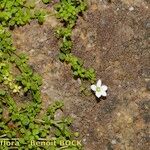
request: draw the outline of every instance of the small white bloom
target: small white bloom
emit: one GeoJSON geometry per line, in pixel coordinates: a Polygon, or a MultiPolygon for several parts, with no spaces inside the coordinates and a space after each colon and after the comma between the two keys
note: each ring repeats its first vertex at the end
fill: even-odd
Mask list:
{"type": "Polygon", "coordinates": [[[13,93],[19,93],[21,88],[21,86],[15,85],[13,91],[13,93]]]}
{"type": "Polygon", "coordinates": [[[95,95],[99,98],[102,96],[107,96],[107,93],[106,92],[108,88],[106,85],[102,85],[102,83],[100,79],[98,80],[96,85],[91,85],[91,89],[95,92],[95,95]]]}

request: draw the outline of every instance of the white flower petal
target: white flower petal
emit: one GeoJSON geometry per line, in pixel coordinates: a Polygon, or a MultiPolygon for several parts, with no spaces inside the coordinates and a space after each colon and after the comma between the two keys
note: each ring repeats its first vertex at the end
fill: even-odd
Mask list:
{"type": "Polygon", "coordinates": [[[96,91],[96,85],[91,85],[91,89],[94,91],[96,91]]]}
{"type": "Polygon", "coordinates": [[[99,99],[101,97],[102,93],[100,92],[96,92],[95,94],[99,99]]]}
{"type": "Polygon", "coordinates": [[[101,87],[102,81],[99,79],[97,82],[97,87],[101,87]]]}
{"type": "Polygon", "coordinates": [[[101,91],[101,95],[103,96],[107,96],[107,95],[106,91],[101,91]]]}
{"type": "Polygon", "coordinates": [[[109,88],[105,85],[102,85],[101,88],[104,92],[105,91],[109,88]]]}

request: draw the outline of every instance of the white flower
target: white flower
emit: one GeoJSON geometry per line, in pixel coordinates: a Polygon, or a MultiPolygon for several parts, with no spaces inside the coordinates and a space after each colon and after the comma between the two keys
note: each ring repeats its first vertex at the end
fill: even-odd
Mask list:
{"type": "Polygon", "coordinates": [[[15,85],[14,86],[13,93],[19,93],[21,88],[21,86],[15,85]]]}
{"type": "Polygon", "coordinates": [[[96,85],[91,85],[91,89],[95,92],[95,95],[99,98],[102,96],[107,96],[107,93],[106,92],[108,88],[106,85],[102,85],[102,83],[100,79],[98,80],[96,85]]]}

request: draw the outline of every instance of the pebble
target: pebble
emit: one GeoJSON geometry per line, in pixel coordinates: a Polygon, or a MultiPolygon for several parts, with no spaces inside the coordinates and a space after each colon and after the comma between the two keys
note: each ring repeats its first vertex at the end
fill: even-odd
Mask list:
{"type": "Polygon", "coordinates": [[[119,8],[115,9],[118,11],[121,9],[119,8]]]}
{"type": "Polygon", "coordinates": [[[83,142],[86,142],[86,138],[85,139],[84,137],[83,142]]]}
{"type": "Polygon", "coordinates": [[[114,145],[117,143],[115,139],[110,142],[114,145]]]}
{"type": "Polygon", "coordinates": [[[132,7],[129,7],[129,10],[132,11],[134,10],[134,7],[130,6],[132,7]]]}
{"type": "Polygon", "coordinates": [[[32,49],[28,52],[31,54],[32,54],[36,51],[33,49],[32,49]]]}
{"type": "Polygon", "coordinates": [[[150,22],[149,22],[147,23],[146,24],[146,28],[150,28],[150,22]]]}

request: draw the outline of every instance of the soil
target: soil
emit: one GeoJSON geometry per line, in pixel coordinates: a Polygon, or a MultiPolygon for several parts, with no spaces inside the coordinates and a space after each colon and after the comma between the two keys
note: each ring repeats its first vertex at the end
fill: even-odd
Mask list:
{"type": "MultiPolygon", "coordinates": [[[[39,25],[36,21],[31,22],[30,24],[23,27],[19,27],[12,31],[13,33],[14,44],[20,52],[25,52],[29,57],[29,63],[33,69],[41,75],[43,79],[42,92],[43,108],[45,108],[55,100],[63,100],[65,105],[64,108],[64,113],[71,116],[74,120],[72,127],[73,130],[80,132],[80,136],[85,150],[148,150],[149,145],[148,126],[150,119],[149,113],[150,105],[150,49],[149,45],[150,35],[150,17],[149,8],[150,4],[148,0],[88,0],[88,8],[84,15],[79,17],[76,27],[74,28],[72,38],[74,42],[73,53],[83,59],[85,63],[85,67],[92,66],[96,71],[97,79],[101,79],[104,84],[108,86],[108,95],[106,98],[98,99],[92,94],[87,96],[80,92],[81,83],[80,79],[74,79],[69,65],[59,61],[58,57],[59,51],[59,42],[54,33],[54,29],[60,22],[53,16],[49,16],[43,25],[39,25]]],[[[52,5],[48,5],[46,9],[53,11],[52,5]]],[[[59,112],[58,117],[62,114],[59,112]]]]}

